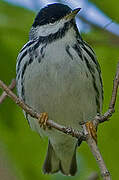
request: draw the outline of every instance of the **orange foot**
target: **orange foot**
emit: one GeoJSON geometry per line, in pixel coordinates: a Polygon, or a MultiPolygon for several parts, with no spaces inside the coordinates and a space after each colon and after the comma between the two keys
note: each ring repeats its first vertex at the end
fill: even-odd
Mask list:
{"type": "Polygon", "coordinates": [[[45,130],[47,125],[46,124],[48,120],[48,113],[44,112],[39,114],[41,115],[40,116],[38,120],[39,120],[40,127],[43,127],[44,131],[45,130]]]}
{"type": "Polygon", "coordinates": [[[86,125],[87,131],[88,131],[90,136],[92,136],[96,143],[97,145],[97,136],[96,129],[94,125],[91,121],[87,122],[86,121],[86,125]]]}

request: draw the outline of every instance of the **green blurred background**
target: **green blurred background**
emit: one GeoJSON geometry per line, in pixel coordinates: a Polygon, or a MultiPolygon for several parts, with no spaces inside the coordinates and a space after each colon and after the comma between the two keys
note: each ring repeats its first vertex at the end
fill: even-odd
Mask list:
{"type": "MultiPolygon", "coordinates": [[[[45,156],[47,148],[47,139],[41,139],[39,135],[31,130],[28,124],[23,115],[22,110],[18,107],[8,98],[0,106],[0,180],[47,180],[53,179],[51,180],[60,179],[65,180],[69,179],[78,180],[86,180],[90,173],[95,171],[99,174],[99,169],[96,162],[87,145],[84,141],[78,150],[77,154],[78,164],[78,174],[74,177],[66,177],[61,175],[60,173],[55,175],[43,175],[42,170],[42,166],[45,156]]],[[[34,18],[35,14],[31,11],[29,11],[23,8],[13,6],[1,1],[0,4],[0,79],[9,84],[14,77],[15,79],[15,72],[16,58],[21,47],[27,42],[28,38],[28,33],[34,18]]],[[[92,46],[96,53],[100,64],[102,69],[102,74],[104,86],[104,100],[103,113],[107,110],[111,94],[112,88],[112,84],[116,69],[117,62],[119,59],[119,37],[115,36],[108,32],[103,29],[102,30],[96,27],[92,27],[92,30],[87,34],[82,34],[83,38],[92,46]]],[[[98,132],[98,144],[107,166],[112,176],[112,179],[115,180],[119,179],[119,165],[119,138],[119,92],[116,105],[116,111],[115,113],[109,122],[106,122],[99,127],[98,132]]],[[[105,0],[101,3],[103,1],[93,0],[94,4],[95,3],[107,13],[110,17],[119,22],[119,14],[117,8],[119,6],[119,2],[117,1],[113,4],[114,0],[110,0],[110,4],[105,0]],[[109,7],[112,9],[109,12],[109,7]],[[111,2],[113,5],[112,7],[111,2]]],[[[2,93],[1,89],[0,93],[2,93]]],[[[101,180],[101,176],[99,179],[101,180]]]]}

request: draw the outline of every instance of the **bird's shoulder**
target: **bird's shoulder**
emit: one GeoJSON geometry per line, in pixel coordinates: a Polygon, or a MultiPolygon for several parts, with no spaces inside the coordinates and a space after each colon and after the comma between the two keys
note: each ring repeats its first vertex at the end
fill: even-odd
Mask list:
{"type": "Polygon", "coordinates": [[[44,47],[46,46],[40,43],[42,42],[38,39],[34,39],[36,40],[29,40],[22,48],[19,53],[17,58],[16,71],[17,72],[19,71],[20,67],[21,66],[25,63],[27,63],[27,65],[32,63],[34,59],[38,58],[37,57],[42,55],[43,51],[43,47],[44,47]]]}
{"type": "Polygon", "coordinates": [[[97,58],[96,54],[92,47],[85,41],[84,40],[80,42],[78,43],[80,43],[80,47],[82,52],[82,56],[86,59],[87,57],[88,61],[90,59],[89,63],[94,65],[94,67],[95,65],[97,69],[100,74],[101,69],[99,64],[97,58]]]}

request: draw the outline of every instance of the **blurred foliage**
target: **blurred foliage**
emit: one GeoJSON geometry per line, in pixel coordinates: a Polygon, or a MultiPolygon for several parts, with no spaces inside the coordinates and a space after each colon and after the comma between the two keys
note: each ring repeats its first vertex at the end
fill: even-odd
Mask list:
{"type": "MultiPolygon", "coordinates": [[[[78,162],[78,174],[74,177],[65,177],[60,174],[52,175],[43,175],[42,170],[42,166],[45,156],[47,148],[47,139],[41,139],[39,135],[34,132],[32,132],[27,123],[20,108],[18,108],[8,97],[1,106],[0,104],[0,141],[4,146],[4,152],[9,157],[13,171],[16,175],[18,180],[37,180],[41,179],[44,180],[53,179],[51,180],[60,179],[65,180],[70,179],[81,180],[85,180],[90,173],[94,171],[100,172],[94,158],[91,153],[86,143],[83,143],[78,150],[77,156],[78,162]]],[[[15,77],[15,72],[16,58],[19,51],[23,45],[27,42],[28,38],[28,33],[34,17],[35,15],[34,13],[24,9],[9,5],[6,3],[0,2],[0,53],[1,58],[0,63],[0,77],[5,83],[9,84],[11,81],[11,79],[15,77]]],[[[87,34],[82,34],[83,37],[95,50],[101,66],[104,85],[104,112],[107,109],[109,102],[112,89],[112,83],[114,76],[116,68],[117,62],[119,59],[119,38],[110,34],[105,31],[93,28],[91,32],[87,34]]],[[[99,146],[108,168],[110,171],[113,179],[119,179],[118,166],[119,138],[119,129],[118,131],[119,123],[118,119],[119,117],[119,98],[118,96],[116,108],[116,112],[110,122],[100,125],[98,132],[98,140],[99,146]]],[[[107,8],[110,2],[103,6],[107,8]]],[[[113,10],[116,12],[116,9],[113,10]]]]}
{"type": "Polygon", "coordinates": [[[95,4],[106,14],[111,18],[113,19],[111,20],[118,22],[119,24],[119,1],[117,0],[108,0],[110,1],[104,0],[90,0],[95,4]]]}

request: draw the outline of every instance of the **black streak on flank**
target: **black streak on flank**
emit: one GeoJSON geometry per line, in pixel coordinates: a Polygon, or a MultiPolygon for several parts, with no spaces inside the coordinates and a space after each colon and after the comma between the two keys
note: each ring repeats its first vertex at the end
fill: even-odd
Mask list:
{"type": "Polygon", "coordinates": [[[33,46],[34,50],[35,50],[39,47],[41,43],[40,38],[36,41],[38,42],[33,46]]]}
{"type": "Polygon", "coordinates": [[[100,81],[101,85],[102,93],[102,101],[103,99],[103,85],[101,75],[101,71],[100,66],[98,62],[95,58],[93,54],[86,48],[86,46],[95,54],[91,47],[86,43],[85,43],[81,45],[83,45],[83,47],[83,48],[90,57],[93,62],[95,63],[97,71],[98,71],[100,81]],[[84,45],[85,44],[85,47],[84,45]]]}
{"type": "Polygon", "coordinates": [[[97,113],[100,113],[100,106],[99,95],[100,97],[99,91],[96,85],[96,80],[94,74],[95,71],[93,69],[86,57],[84,56],[85,61],[88,69],[90,72],[92,76],[93,84],[94,89],[96,93],[96,97],[95,97],[97,108],[97,113]]]}
{"type": "Polygon", "coordinates": [[[22,90],[21,95],[22,93],[22,98],[25,102],[24,90],[24,86],[22,84],[22,90]]]}
{"type": "Polygon", "coordinates": [[[72,60],[73,60],[73,57],[69,50],[70,48],[70,46],[68,44],[65,49],[66,49],[66,51],[72,60]]]}
{"type": "Polygon", "coordinates": [[[24,74],[27,66],[27,62],[26,62],[23,67],[22,72],[21,78],[23,79],[24,74]]]}
{"type": "Polygon", "coordinates": [[[26,49],[28,47],[34,43],[36,41],[32,41],[28,42],[21,50],[20,53],[26,49]]]}
{"type": "Polygon", "coordinates": [[[38,57],[38,61],[40,64],[41,60],[41,57],[38,57]]]}
{"type": "Polygon", "coordinates": [[[42,46],[40,52],[43,59],[45,55],[45,51],[47,44],[48,43],[44,44],[44,46],[42,46]]]}
{"type": "Polygon", "coordinates": [[[25,71],[28,65],[28,62],[26,62],[23,67],[21,76],[21,80],[22,90],[21,94],[24,101],[25,101],[25,97],[24,94],[25,96],[24,83],[24,77],[25,71]]]}
{"type": "Polygon", "coordinates": [[[17,74],[18,73],[20,66],[21,62],[23,59],[27,54],[27,49],[22,55],[19,60],[18,63],[17,68],[18,66],[17,70],[17,74]]]}
{"type": "Polygon", "coordinates": [[[77,53],[81,60],[83,61],[83,60],[80,47],[78,46],[80,45],[75,44],[73,47],[73,48],[77,53]]]}
{"type": "Polygon", "coordinates": [[[18,73],[16,79],[19,80],[20,76],[20,72],[19,75],[18,73]]]}
{"type": "Polygon", "coordinates": [[[33,58],[30,58],[28,64],[28,65],[32,63],[33,62],[33,58]]]}
{"type": "MultiPolygon", "coordinates": [[[[94,56],[84,45],[83,48],[90,57],[94,63],[95,63],[98,70],[100,73],[100,70],[99,65],[94,56]]],[[[88,45],[88,47],[89,47],[89,46],[88,45]]]]}
{"type": "Polygon", "coordinates": [[[89,44],[84,41],[83,42],[84,46],[86,46],[91,50],[93,54],[95,54],[94,50],[89,46],[89,44]]]}

